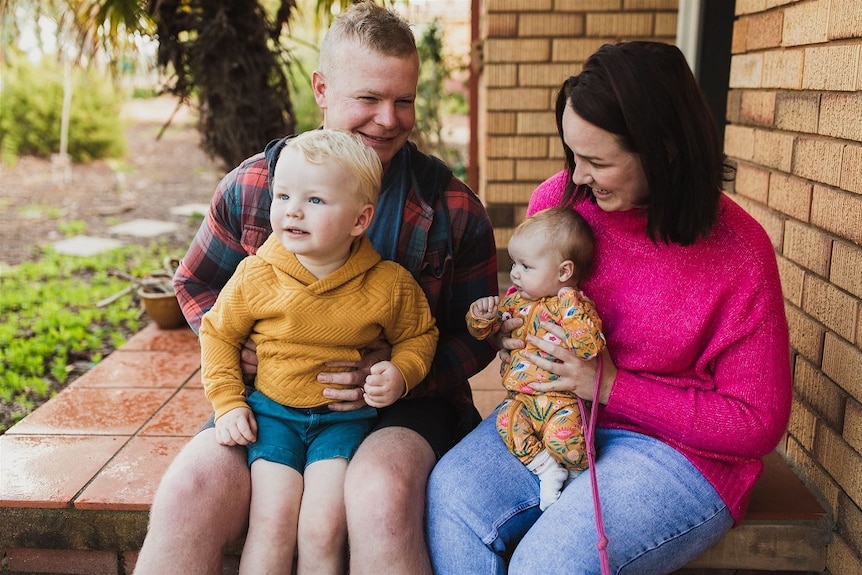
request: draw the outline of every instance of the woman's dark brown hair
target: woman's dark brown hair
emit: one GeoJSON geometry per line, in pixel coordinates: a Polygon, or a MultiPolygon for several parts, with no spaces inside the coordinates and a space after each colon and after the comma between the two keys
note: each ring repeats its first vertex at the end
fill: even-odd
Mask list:
{"type": "MultiPolygon", "coordinates": [[[[716,220],[722,183],[730,179],[732,168],[727,164],[711,112],[681,52],[675,46],[654,42],[637,41],[603,46],[587,60],[581,73],[566,80],[558,93],[556,105],[556,121],[559,134],[563,138],[562,117],[567,106],[586,121],[617,136],[622,147],[640,156],[649,189],[647,232],[653,240],[689,245],[708,234],[716,220]]],[[[593,197],[589,186],[576,187],[571,180],[575,164],[573,151],[562,141],[569,179],[562,203],[568,205],[575,201],[593,197]]]]}

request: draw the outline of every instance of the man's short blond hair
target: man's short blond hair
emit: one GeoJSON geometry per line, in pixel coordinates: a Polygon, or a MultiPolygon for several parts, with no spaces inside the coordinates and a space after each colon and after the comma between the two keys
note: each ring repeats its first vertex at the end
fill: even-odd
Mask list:
{"type": "Polygon", "coordinates": [[[350,53],[346,45],[351,42],[357,42],[361,45],[383,55],[401,58],[407,58],[418,54],[413,32],[408,21],[393,10],[379,6],[368,0],[353,5],[334,19],[321,44],[319,59],[319,69],[325,74],[330,73],[341,65],[349,65],[350,53]]]}
{"type": "Polygon", "coordinates": [[[290,148],[298,151],[308,163],[317,165],[334,164],[351,172],[357,184],[356,194],[361,203],[376,205],[381,187],[382,167],[378,154],[358,136],[350,132],[327,129],[317,129],[308,131],[288,140],[282,153],[290,148]]]}

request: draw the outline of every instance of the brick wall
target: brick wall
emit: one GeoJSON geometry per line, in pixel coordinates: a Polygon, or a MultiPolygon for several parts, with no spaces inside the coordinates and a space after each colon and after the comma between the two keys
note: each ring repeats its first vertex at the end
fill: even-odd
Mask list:
{"type": "Polygon", "coordinates": [[[563,159],[555,126],[553,109],[556,93],[565,78],[578,72],[586,58],[604,43],[630,39],[654,39],[672,43],[676,33],[678,0],[481,0],[480,29],[482,40],[482,72],[480,76],[478,141],[479,181],[476,187],[488,207],[494,224],[501,269],[508,263],[505,247],[513,229],[523,218],[529,197],[536,185],[563,167],[563,159]]]}
{"type": "MultiPolygon", "coordinates": [[[[793,351],[794,403],[788,434],[781,447],[826,502],[837,525],[828,553],[827,568],[832,575],[862,574],[862,240],[862,0],[737,0],[724,150],[737,166],[737,177],[728,192],[763,224],[775,246],[784,290],[793,351]]],[[[482,72],[479,78],[479,190],[494,222],[502,269],[506,264],[505,246],[514,226],[523,218],[527,201],[535,186],[564,165],[552,115],[555,94],[562,81],[579,70],[585,58],[606,41],[649,38],[670,42],[675,41],[678,0],[481,0],[479,17],[482,42],[482,72]]]]}
{"type": "Polygon", "coordinates": [[[734,198],[759,219],[769,233],[778,255],[793,349],[794,405],[784,450],[825,499],[836,521],[836,528],[828,554],[827,567],[832,574],[862,573],[862,336],[862,91],[862,3],[857,0],[737,0],[733,42],[725,150],[738,164],[734,198]]]}

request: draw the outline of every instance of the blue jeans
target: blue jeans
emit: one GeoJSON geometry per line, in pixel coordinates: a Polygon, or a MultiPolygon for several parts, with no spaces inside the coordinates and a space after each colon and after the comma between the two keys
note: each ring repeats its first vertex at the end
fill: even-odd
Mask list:
{"type": "MultiPolygon", "coordinates": [[[[435,575],[535,574],[552,575],[599,574],[600,568],[590,477],[585,471],[564,488],[559,500],[543,512],[539,511],[539,483],[537,477],[507,450],[496,429],[493,413],[440,460],[430,476],[428,487],[428,541],[435,575]]],[[[643,435],[622,430],[596,429],[596,469],[611,570],[613,574],[642,575],[669,573],[683,566],[714,544],[733,524],[732,516],[715,490],[685,457],[665,443],[643,435]]]]}

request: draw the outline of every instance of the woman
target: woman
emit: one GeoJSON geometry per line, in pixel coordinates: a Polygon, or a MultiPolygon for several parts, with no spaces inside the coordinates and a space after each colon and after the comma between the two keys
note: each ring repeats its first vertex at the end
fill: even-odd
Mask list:
{"type": "MultiPolygon", "coordinates": [[[[642,575],[674,572],[704,551],[743,517],[751,489],[762,468],[761,458],[775,447],[786,429],[791,398],[788,332],[774,251],[763,228],[720,190],[727,169],[711,114],[679,49],[651,41],[605,45],[588,59],[581,73],[565,81],[557,97],[556,118],[566,158],[566,169],[540,184],[530,200],[528,215],[555,205],[571,206],[589,222],[597,238],[594,274],[581,285],[594,299],[608,339],[599,380],[595,464],[612,573],[642,575]]],[[[599,573],[599,555],[589,473],[571,480],[556,503],[540,513],[538,479],[510,455],[496,432],[493,414],[437,463],[428,487],[428,538],[436,574],[535,573],[599,573]]],[[[585,399],[593,399],[598,362],[578,359],[561,347],[534,338],[530,341],[558,362],[533,357],[536,365],[560,376],[552,382],[534,385],[536,391],[568,390],[585,399]]],[[[509,337],[499,342],[506,351],[522,346],[509,337]]]]}

